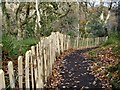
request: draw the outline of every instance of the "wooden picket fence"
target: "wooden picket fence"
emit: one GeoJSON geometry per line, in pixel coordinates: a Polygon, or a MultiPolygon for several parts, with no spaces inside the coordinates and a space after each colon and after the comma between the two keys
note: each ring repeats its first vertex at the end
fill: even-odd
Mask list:
{"type": "MultiPolygon", "coordinates": [[[[47,82],[47,77],[51,74],[52,68],[53,65],[56,59],[56,57],[60,55],[65,50],[67,50],[71,48],[82,48],[93,47],[98,45],[107,40],[107,37],[89,38],[71,38],[70,36],[62,34],[58,32],[52,32],[50,36],[48,37],[43,37],[39,40],[41,41],[35,46],[32,46],[31,49],[26,52],[25,56],[19,56],[18,59],[18,68],[17,75],[15,75],[15,72],[13,68],[13,62],[11,61],[8,62],[8,67],[9,81],[10,88],[16,88],[16,80],[17,80],[19,89],[20,88],[41,88],[41,89],[45,87],[47,82]],[[25,85],[23,83],[24,81],[25,85]],[[24,65],[23,63],[24,61],[24,65]],[[16,78],[17,76],[17,79],[16,78]]],[[[5,88],[7,88],[5,80],[5,74],[3,70],[1,68],[0,73],[0,89],[5,88]]]]}

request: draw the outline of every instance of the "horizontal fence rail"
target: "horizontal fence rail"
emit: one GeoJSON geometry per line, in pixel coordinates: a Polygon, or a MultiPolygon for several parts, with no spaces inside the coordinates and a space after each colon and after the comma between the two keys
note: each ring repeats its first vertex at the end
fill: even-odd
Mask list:
{"type": "Polygon", "coordinates": [[[65,50],[67,50],[71,48],[76,48],[74,49],[81,48],[85,48],[99,46],[97,45],[101,44],[107,40],[107,37],[88,38],[71,38],[70,36],[62,34],[58,32],[52,32],[50,36],[48,37],[42,37],[37,45],[31,47],[31,49],[26,52],[25,56],[19,56],[18,59],[18,67],[16,72],[15,74],[13,63],[12,61],[8,62],[8,66],[9,82],[5,82],[5,73],[1,68],[0,73],[0,89],[7,88],[16,88],[18,85],[18,88],[44,88],[46,85],[47,81],[47,77],[51,74],[52,70],[53,67],[52,67],[56,59],[56,57],[60,55],[65,50]],[[7,86],[9,85],[10,87],[7,86]],[[17,82],[19,83],[16,83],[17,82]]]}

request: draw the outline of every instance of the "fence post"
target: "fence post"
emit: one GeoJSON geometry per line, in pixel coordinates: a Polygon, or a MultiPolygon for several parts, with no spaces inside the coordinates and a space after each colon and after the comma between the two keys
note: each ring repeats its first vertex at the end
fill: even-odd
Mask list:
{"type": "Polygon", "coordinates": [[[78,49],[80,46],[80,37],[79,35],[78,44],[78,49]]]}
{"type": "Polygon", "coordinates": [[[51,73],[52,69],[52,48],[51,44],[52,44],[51,40],[51,36],[49,36],[49,54],[50,58],[49,56],[50,68],[49,69],[50,73],[49,74],[51,73]]]}
{"type": "Polygon", "coordinates": [[[55,60],[55,45],[54,41],[55,43],[54,38],[54,34],[52,32],[51,37],[51,48],[52,48],[51,52],[52,52],[51,54],[52,66],[55,60]]]}
{"type": "Polygon", "coordinates": [[[79,43],[79,36],[77,36],[76,46],[78,49],[79,43]]]}
{"type": "Polygon", "coordinates": [[[61,51],[63,52],[64,51],[63,46],[63,34],[61,34],[61,51]]]}
{"type": "Polygon", "coordinates": [[[20,56],[18,58],[18,74],[19,78],[18,82],[19,84],[19,88],[23,88],[23,63],[22,65],[23,58],[24,57],[20,56]]]}
{"type": "Polygon", "coordinates": [[[37,64],[38,68],[38,79],[36,83],[36,88],[43,88],[41,75],[41,65],[40,56],[39,49],[40,51],[39,47],[40,49],[39,44],[36,45],[36,50],[37,60],[38,66],[37,64]]]}
{"type": "Polygon", "coordinates": [[[5,89],[6,88],[5,83],[5,79],[4,72],[1,68],[0,70],[0,90],[5,89]]]}
{"type": "Polygon", "coordinates": [[[91,39],[91,47],[93,47],[93,38],[89,38],[91,39]]]}
{"type": "Polygon", "coordinates": [[[59,56],[60,54],[60,44],[59,37],[59,33],[58,31],[56,36],[58,37],[56,37],[57,41],[56,39],[57,45],[57,52],[59,56]]]}
{"type": "Polygon", "coordinates": [[[93,39],[92,46],[95,47],[95,36],[93,39]]]}
{"type": "Polygon", "coordinates": [[[91,49],[92,45],[92,38],[89,38],[89,46],[91,49]]]}
{"type": "Polygon", "coordinates": [[[37,76],[38,78],[37,66],[36,55],[35,50],[35,46],[32,46],[31,49],[32,55],[34,66],[34,73],[35,79],[34,77],[35,80],[35,84],[37,88],[37,83],[38,79],[37,76]]]}
{"type": "Polygon", "coordinates": [[[43,43],[39,42],[39,48],[38,48],[39,50],[38,54],[39,52],[39,57],[40,61],[39,59],[40,68],[39,66],[40,70],[39,72],[38,70],[39,74],[40,86],[40,88],[44,88],[43,83],[43,63],[42,50],[42,44],[43,43]]]}
{"type": "Polygon", "coordinates": [[[53,53],[52,54],[53,58],[53,62],[52,65],[56,59],[55,56],[56,58],[56,42],[55,33],[52,33],[52,43],[53,53]]]}
{"type": "Polygon", "coordinates": [[[89,44],[89,38],[86,38],[87,43],[86,48],[88,48],[89,44]]]}
{"type": "Polygon", "coordinates": [[[78,47],[80,50],[81,42],[81,38],[80,36],[79,41],[78,47]]]}
{"type": "Polygon", "coordinates": [[[47,76],[46,78],[47,74],[47,70],[46,61],[47,60],[46,53],[46,46],[44,42],[43,47],[43,52],[44,56],[43,54],[44,58],[43,60],[44,64],[43,62],[44,68],[44,83],[46,86],[47,76]]]}
{"type": "Polygon", "coordinates": [[[30,64],[31,72],[31,76],[32,88],[34,88],[34,76],[33,69],[34,71],[33,66],[34,66],[33,63],[32,51],[30,49],[30,64]]]}
{"type": "Polygon", "coordinates": [[[44,73],[44,64],[43,66],[44,62],[43,59],[44,61],[43,50],[44,50],[43,47],[43,38],[41,39],[40,48],[40,55],[41,67],[41,73],[42,81],[42,85],[44,85],[44,75],[43,77],[44,73]]]}
{"type": "Polygon", "coordinates": [[[83,38],[81,38],[81,44],[80,49],[82,49],[83,43],[83,38]]]}
{"type": "Polygon", "coordinates": [[[29,77],[29,51],[27,51],[25,55],[25,82],[26,88],[30,88],[29,77]]]}
{"type": "Polygon", "coordinates": [[[93,45],[97,46],[97,38],[95,36],[95,44],[93,45]]]}
{"type": "Polygon", "coordinates": [[[36,84],[36,88],[39,88],[40,82],[40,63],[39,65],[40,61],[39,56],[38,51],[39,53],[38,49],[39,51],[38,47],[38,43],[36,46],[35,54],[36,52],[36,63],[35,61],[36,67],[35,68],[37,69],[36,73],[37,77],[36,75],[36,82],[35,80],[36,84]],[[38,73],[38,71],[39,71],[39,72],[38,73]]]}
{"type": "Polygon", "coordinates": [[[72,48],[76,49],[76,36],[74,42],[74,47],[72,48]]]}
{"type": "Polygon", "coordinates": [[[99,44],[99,37],[97,37],[97,47],[99,44]]]}
{"type": "Polygon", "coordinates": [[[10,82],[10,86],[11,88],[15,88],[15,81],[13,68],[13,62],[11,61],[9,61],[8,65],[8,69],[10,82]]]}
{"type": "Polygon", "coordinates": [[[65,51],[67,48],[67,35],[63,35],[65,36],[65,51]]]}
{"type": "Polygon", "coordinates": [[[46,44],[47,42],[46,47],[46,60],[47,72],[47,76],[45,77],[48,77],[50,72],[49,73],[50,67],[50,52],[49,54],[50,49],[49,44],[50,44],[49,37],[46,38],[46,44]]]}
{"type": "Polygon", "coordinates": [[[63,35],[63,50],[65,50],[65,35],[63,35]]]}
{"type": "Polygon", "coordinates": [[[49,53],[49,48],[50,50],[49,45],[50,43],[49,38],[50,37],[46,37],[46,70],[47,68],[46,73],[46,81],[47,83],[47,78],[49,75],[50,63],[49,64],[50,59],[49,56],[50,58],[49,53]]]}
{"type": "Polygon", "coordinates": [[[70,36],[67,36],[67,51],[70,47],[70,36]]]}

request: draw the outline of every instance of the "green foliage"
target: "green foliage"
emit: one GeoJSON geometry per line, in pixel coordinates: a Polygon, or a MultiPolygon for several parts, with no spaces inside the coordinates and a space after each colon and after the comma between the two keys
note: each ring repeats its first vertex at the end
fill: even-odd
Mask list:
{"type": "Polygon", "coordinates": [[[43,36],[49,36],[51,34],[52,30],[50,27],[49,30],[45,30],[45,29],[41,32],[43,36]]]}
{"type": "Polygon", "coordinates": [[[104,46],[111,45],[111,44],[118,45],[119,41],[119,37],[120,37],[118,33],[111,33],[108,39],[104,45],[104,46]]]}
{"type": "MultiPolygon", "coordinates": [[[[113,74],[117,72],[118,75],[120,75],[120,61],[116,66],[112,66],[108,68],[108,70],[110,74],[109,73],[109,78],[113,78],[112,75],[113,74]]],[[[120,83],[118,79],[120,78],[120,77],[119,77],[112,79],[111,83],[113,86],[113,88],[117,89],[115,88],[120,89],[120,83]]]]}
{"type": "Polygon", "coordinates": [[[95,20],[91,20],[87,25],[87,31],[88,33],[92,33],[95,37],[99,37],[106,36],[106,34],[107,34],[105,30],[104,31],[103,23],[98,20],[99,19],[93,19],[95,20]]]}
{"type": "Polygon", "coordinates": [[[51,24],[56,17],[51,15],[47,16],[41,16],[41,28],[40,32],[41,36],[49,36],[53,30],[52,28],[52,24],[51,24]]]}
{"type": "Polygon", "coordinates": [[[31,37],[35,36],[34,35],[35,24],[35,20],[31,20],[33,21],[27,23],[26,28],[26,38],[31,37]]]}
{"type": "Polygon", "coordinates": [[[120,45],[117,45],[119,46],[115,47],[113,51],[117,53],[120,53],[120,45]]]}
{"type": "Polygon", "coordinates": [[[18,57],[18,55],[20,55],[25,54],[25,52],[31,47],[29,46],[35,45],[38,41],[34,38],[27,38],[23,40],[19,41],[16,39],[17,38],[9,35],[5,35],[4,33],[2,41],[3,47],[3,51],[4,51],[8,53],[8,57],[18,57]]]}
{"type": "Polygon", "coordinates": [[[58,8],[58,4],[54,2],[49,3],[54,6],[53,7],[56,11],[58,8]]]}
{"type": "Polygon", "coordinates": [[[71,37],[75,37],[75,33],[72,31],[70,31],[66,34],[69,35],[71,37]]]}
{"type": "MultiPolygon", "coordinates": [[[[111,45],[115,46],[113,50],[115,54],[119,54],[120,52],[120,33],[116,32],[117,33],[111,33],[108,40],[107,41],[104,45],[105,46],[111,45]]],[[[116,74],[120,75],[120,61],[117,65],[108,67],[109,74],[110,72],[109,78],[113,78],[112,75],[113,74],[118,73],[116,74]]],[[[119,77],[112,79],[111,83],[113,87],[114,90],[114,88],[117,89],[115,88],[120,89],[120,83],[118,79],[120,78],[120,77],[119,77]]]]}
{"type": "Polygon", "coordinates": [[[3,48],[6,52],[7,50],[9,54],[13,49],[12,49],[14,46],[13,42],[16,40],[15,38],[8,35],[3,35],[2,40],[3,48]]]}

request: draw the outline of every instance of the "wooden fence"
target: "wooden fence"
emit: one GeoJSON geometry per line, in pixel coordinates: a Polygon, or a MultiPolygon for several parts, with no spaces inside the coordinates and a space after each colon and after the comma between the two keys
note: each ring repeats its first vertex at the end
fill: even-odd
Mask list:
{"type": "MultiPolygon", "coordinates": [[[[47,78],[51,73],[52,69],[52,65],[53,65],[55,61],[57,56],[61,54],[64,50],[68,50],[70,48],[84,48],[96,46],[103,42],[104,40],[104,43],[107,39],[106,37],[96,38],[83,38],[75,39],[77,38],[72,38],[69,36],[62,34],[58,32],[52,32],[50,36],[48,37],[41,38],[40,42],[35,46],[32,46],[31,49],[26,52],[25,56],[19,56],[18,59],[18,68],[16,72],[17,72],[16,74],[13,68],[13,62],[11,61],[8,62],[8,68],[9,80],[9,84],[10,88],[16,88],[17,85],[19,89],[20,88],[43,88],[46,86],[47,78]],[[17,81],[18,83],[15,82],[17,81]]],[[[7,88],[8,82],[6,84],[5,79],[5,74],[3,70],[1,68],[0,73],[0,89],[5,88],[7,88]]]]}

